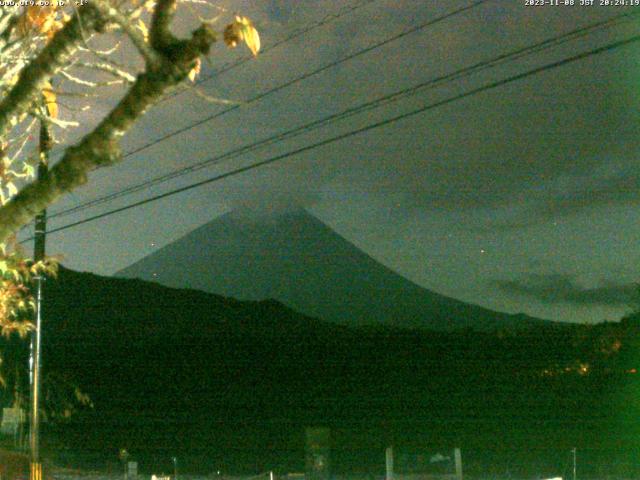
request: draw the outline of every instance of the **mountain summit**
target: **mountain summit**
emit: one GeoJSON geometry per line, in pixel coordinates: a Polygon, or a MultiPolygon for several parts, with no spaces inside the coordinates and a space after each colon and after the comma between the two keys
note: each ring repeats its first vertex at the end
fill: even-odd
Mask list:
{"type": "Polygon", "coordinates": [[[169,287],[190,288],[246,300],[275,299],[307,315],[346,325],[380,325],[407,328],[425,328],[439,330],[449,330],[469,327],[482,330],[528,326],[542,321],[523,315],[512,315],[496,312],[444,296],[421,287],[379,263],[303,209],[258,219],[232,212],[215,219],[156,252],[118,272],[117,276],[154,281],[169,287]]]}

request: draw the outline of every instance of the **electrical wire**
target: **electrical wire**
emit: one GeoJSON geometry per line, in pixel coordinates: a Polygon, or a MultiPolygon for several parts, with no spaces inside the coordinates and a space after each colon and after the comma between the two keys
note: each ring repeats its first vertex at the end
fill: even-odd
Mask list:
{"type": "MultiPolygon", "coordinates": [[[[327,125],[373,109],[432,88],[463,78],[498,65],[549,49],[592,33],[596,30],[614,25],[618,21],[640,15],[640,10],[632,14],[621,14],[609,19],[588,25],[526,47],[513,50],[507,53],[501,54],[489,60],[479,62],[456,71],[359,105],[305,124],[286,131],[232,150],[195,164],[184,167],[118,191],[52,214],[48,218],[61,217],[87,209],[145,189],[219,163],[224,160],[232,159],[263,147],[289,139],[327,125]]],[[[192,128],[201,123],[196,123],[192,128]]]]}
{"type": "MultiPolygon", "coordinates": [[[[348,14],[352,13],[379,0],[364,0],[353,5],[344,7],[333,13],[325,15],[323,18],[308,25],[295,30],[289,35],[278,41],[261,49],[261,57],[270,51],[316,29],[335,21],[348,14]]],[[[210,73],[200,76],[194,84],[199,85],[217,77],[242,65],[253,60],[254,56],[245,56],[234,61],[228,63],[210,73]]],[[[183,93],[188,90],[177,90],[162,97],[156,104],[157,105],[183,93]]],[[[63,149],[56,149],[52,154],[58,154],[63,149]]]]}
{"type": "MultiPolygon", "coordinates": [[[[550,63],[534,68],[522,73],[518,74],[474,88],[468,91],[386,119],[364,126],[276,156],[211,177],[205,180],[201,181],[121,207],[68,224],[48,231],[49,234],[56,233],[109,216],[205,185],[220,181],[224,179],[310,151],[326,145],[358,135],[414,116],[474,95],[547,71],[596,55],[610,51],[640,41],[640,35],[636,35],[629,38],[615,42],[550,63]]],[[[31,237],[19,243],[24,243],[34,239],[31,237]]]]}
{"type": "Polygon", "coordinates": [[[471,4],[435,18],[405,30],[400,33],[375,43],[357,51],[277,86],[255,96],[246,101],[241,104],[237,104],[215,113],[183,128],[175,130],[154,140],[132,150],[124,154],[122,158],[126,158],[149,148],[161,142],[192,129],[207,122],[261,100],[266,97],[337,66],[341,64],[354,59],[398,40],[412,34],[488,2],[492,0],[477,0],[471,4]]]}
{"type": "MultiPolygon", "coordinates": [[[[127,158],[187,131],[191,130],[205,123],[253,103],[260,101],[266,97],[344,63],[372,51],[445,20],[486,3],[492,0],[478,0],[472,3],[407,29],[397,34],[370,45],[353,53],[331,62],[259,94],[251,98],[242,104],[235,105],[215,113],[179,129],[170,132],[124,154],[123,159],[127,158]]],[[[87,202],[72,208],[50,214],[49,219],[65,215],[103,203],[105,197],[87,202]]],[[[121,196],[122,192],[114,192],[114,198],[121,196]]],[[[132,191],[136,191],[140,188],[134,186],[132,191]]],[[[216,73],[222,73],[228,70],[221,70],[216,73]]],[[[277,44],[285,43],[286,39],[277,44]]],[[[305,28],[304,32],[310,30],[305,28]]],[[[352,7],[349,11],[354,11],[352,7]]],[[[332,15],[331,19],[336,18],[332,15]]],[[[376,0],[367,0],[371,2],[376,0]]]]}

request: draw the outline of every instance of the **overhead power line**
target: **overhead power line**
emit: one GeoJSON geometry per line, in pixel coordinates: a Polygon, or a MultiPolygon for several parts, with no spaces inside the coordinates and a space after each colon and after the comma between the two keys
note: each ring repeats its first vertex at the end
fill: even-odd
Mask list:
{"type": "MultiPolygon", "coordinates": [[[[345,16],[371,4],[379,0],[363,0],[355,4],[346,6],[333,13],[327,14],[319,20],[297,29],[282,39],[261,49],[261,56],[276,48],[308,33],[316,29],[331,23],[345,16]]],[[[201,75],[194,84],[199,85],[206,82],[247,63],[254,60],[254,56],[245,56],[234,61],[230,62],[215,70],[207,74],[201,75]]],[[[188,90],[178,90],[166,95],[159,100],[159,104],[172,98],[188,90]]],[[[61,149],[56,149],[52,154],[58,154],[61,149]]]]}
{"type": "MultiPolygon", "coordinates": [[[[122,158],[127,158],[169,139],[243,107],[259,101],[266,97],[321,73],[339,65],[382,47],[400,39],[486,3],[492,0],[478,0],[474,2],[405,30],[381,41],[372,44],[353,53],[306,73],[257,95],[242,103],[232,106],[201,119],[184,127],[170,132],[124,154],[122,158]]],[[[79,210],[83,210],[97,204],[103,203],[103,199],[97,199],[63,211],[51,213],[49,218],[65,215],[79,210]]],[[[220,70],[216,74],[222,73],[227,70],[220,70]]],[[[118,192],[113,195],[120,196],[118,192]]],[[[352,7],[349,11],[354,11],[352,7]]],[[[370,2],[375,0],[367,0],[370,2]]]]}
{"type": "MultiPolygon", "coordinates": [[[[295,156],[341,140],[349,138],[414,116],[474,95],[547,71],[596,55],[610,51],[640,41],[640,35],[636,35],[629,38],[615,42],[550,63],[529,70],[497,81],[491,82],[468,91],[386,119],[323,140],[243,167],[238,168],[183,187],[136,202],[53,229],[48,232],[50,234],[59,232],[109,216],[205,185],[209,184],[295,156]]],[[[30,237],[22,242],[30,241],[34,237],[30,237]]]]}
{"type": "Polygon", "coordinates": [[[124,158],[131,156],[149,148],[159,143],[224,115],[261,100],[266,97],[337,66],[373,51],[407,36],[486,3],[492,0],[478,0],[470,4],[422,23],[416,26],[406,29],[400,33],[387,38],[381,41],[372,44],[366,47],[304,74],[259,94],[240,104],[237,104],[215,113],[204,118],[183,128],[172,131],[150,142],[125,153],[124,158]]]}
{"type": "MultiPolygon", "coordinates": [[[[353,5],[344,7],[336,12],[327,15],[320,20],[299,29],[295,30],[289,35],[282,39],[272,44],[267,46],[261,50],[261,55],[263,55],[271,50],[276,48],[293,40],[314,30],[330,23],[344,16],[371,4],[378,0],[364,0],[353,5]]],[[[254,56],[245,56],[208,74],[201,76],[196,82],[196,84],[201,84],[233,69],[253,60],[254,56]]],[[[164,98],[167,99],[181,92],[177,92],[164,98]]]]}
{"type": "MultiPolygon", "coordinates": [[[[508,62],[549,49],[592,33],[596,30],[612,26],[621,20],[640,15],[640,10],[630,14],[623,14],[585,26],[526,47],[516,49],[489,59],[413,86],[324,117],[320,119],[235,149],[197,163],[193,164],[101,197],[69,208],[50,215],[49,218],[64,216],[90,208],[168,181],[223,161],[238,157],[263,147],[289,139],[327,125],[418,93],[427,89],[434,88],[508,62]]],[[[200,123],[189,126],[193,128],[200,123]]]]}
{"type": "MultiPolygon", "coordinates": [[[[492,0],[478,0],[474,2],[405,30],[399,33],[357,51],[297,77],[253,97],[242,104],[233,106],[212,114],[204,118],[179,129],[170,132],[150,142],[125,153],[122,158],[127,158],[180,134],[193,129],[208,122],[247,105],[257,102],[268,96],[278,92],[295,84],[308,79],[325,71],[412,34],[488,2],[492,0]]],[[[49,219],[85,209],[105,201],[103,197],[56,213],[50,214],[49,219]]],[[[118,197],[122,195],[119,191],[111,195],[118,197]]]]}

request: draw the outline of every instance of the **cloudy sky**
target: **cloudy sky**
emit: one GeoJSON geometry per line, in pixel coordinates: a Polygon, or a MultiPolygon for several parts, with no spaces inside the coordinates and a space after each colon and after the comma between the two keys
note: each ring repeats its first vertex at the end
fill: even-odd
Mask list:
{"type": "MultiPolygon", "coordinates": [[[[244,173],[48,236],[48,252],[64,254],[67,267],[110,275],[240,204],[259,216],[281,205],[306,207],[328,225],[376,259],[426,288],[500,311],[519,312],[556,320],[587,322],[619,319],[634,301],[635,283],[640,281],[639,136],[640,41],[618,47],[434,107],[401,120],[321,146],[244,173]]],[[[228,14],[239,12],[254,19],[262,36],[265,53],[199,85],[210,96],[241,103],[237,109],[131,155],[124,164],[93,174],[90,184],[49,210],[55,213],[341,111],[620,15],[628,15],[575,39],[502,62],[292,138],[74,214],[51,219],[51,229],[446,100],[533,69],[640,34],[640,6],[527,6],[525,0],[490,0],[474,7],[474,0],[274,0],[224,1],[217,3],[228,14]],[[345,57],[353,57],[254,102],[253,97],[345,57]],[[353,55],[427,22],[431,24],[359,55],[353,55]],[[321,25],[275,47],[270,46],[324,19],[321,25]],[[432,21],[467,6],[473,6],[439,21],[432,21]]],[[[190,91],[168,99],[148,114],[124,143],[127,152],[230,107],[211,103],[190,91]]],[[[216,46],[203,69],[203,77],[248,54],[246,50],[216,46]]]]}

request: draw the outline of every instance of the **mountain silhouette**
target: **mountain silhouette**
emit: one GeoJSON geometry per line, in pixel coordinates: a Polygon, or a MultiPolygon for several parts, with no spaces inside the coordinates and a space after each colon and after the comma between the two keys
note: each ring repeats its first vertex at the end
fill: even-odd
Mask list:
{"type": "MultiPolygon", "coordinates": [[[[638,376],[638,322],[592,326],[554,323],[520,330],[499,332],[406,330],[386,326],[348,327],[305,316],[275,301],[241,301],[195,290],[169,288],[147,281],[103,277],[61,268],[58,278],[45,281],[43,312],[44,399],[48,409],[57,406],[58,416],[51,411],[43,431],[44,450],[59,466],[91,466],[116,458],[120,448],[126,448],[140,461],[143,472],[171,466],[172,455],[179,457],[183,471],[206,472],[221,470],[228,472],[301,471],[304,464],[304,427],[321,424],[333,429],[332,464],[336,471],[383,471],[384,448],[391,444],[403,449],[463,446],[466,472],[479,472],[517,458],[525,479],[544,457],[550,477],[558,460],[553,456],[581,443],[583,462],[588,465],[587,449],[636,447],[638,376]],[[75,385],[91,398],[94,408],[69,405],[77,396],[75,385]],[[67,409],[78,410],[67,419],[67,409]]],[[[25,366],[29,343],[15,339],[12,350],[3,345],[4,405],[12,404],[17,358],[25,366]]],[[[606,464],[615,458],[605,451],[606,464]]]]}
{"type": "Polygon", "coordinates": [[[275,299],[304,314],[345,325],[375,325],[442,330],[469,328],[483,330],[529,326],[545,322],[522,314],[512,315],[498,312],[450,298],[419,286],[379,263],[306,211],[299,210],[268,217],[254,218],[235,211],[219,217],[117,273],[121,277],[142,279],[177,288],[191,288],[245,300],[275,299]]]}

